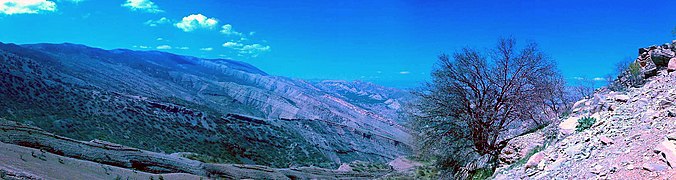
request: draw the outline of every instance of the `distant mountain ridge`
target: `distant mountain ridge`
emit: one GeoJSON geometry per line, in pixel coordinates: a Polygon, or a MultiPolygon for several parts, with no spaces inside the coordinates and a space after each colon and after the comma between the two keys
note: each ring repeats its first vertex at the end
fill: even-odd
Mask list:
{"type": "Polygon", "coordinates": [[[270,75],[255,67],[239,61],[219,59],[204,59],[154,51],[135,51],[123,49],[107,50],[72,44],[40,44],[20,45],[0,43],[0,86],[0,100],[8,103],[0,105],[0,117],[37,126],[53,133],[81,140],[99,139],[157,152],[196,152],[218,162],[258,164],[279,167],[314,165],[326,167],[335,167],[341,163],[355,160],[385,162],[411,153],[409,131],[396,119],[402,104],[410,98],[406,92],[362,82],[320,82],[316,83],[270,75]]]}

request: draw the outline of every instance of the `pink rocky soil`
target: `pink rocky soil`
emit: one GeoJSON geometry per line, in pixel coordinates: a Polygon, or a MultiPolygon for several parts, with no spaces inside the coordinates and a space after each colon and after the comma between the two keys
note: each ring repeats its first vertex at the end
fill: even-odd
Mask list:
{"type": "Polygon", "coordinates": [[[559,130],[557,141],[542,151],[530,157],[526,165],[519,167],[504,166],[497,171],[494,179],[676,179],[676,133],[676,107],[674,103],[676,99],[676,73],[669,74],[666,70],[660,70],[656,76],[650,78],[647,84],[640,88],[630,88],[625,92],[599,91],[590,98],[576,103],[573,113],[558,126],[559,130]],[[579,132],[572,129],[576,123],[569,122],[587,116],[597,118],[596,123],[589,129],[579,132]]]}

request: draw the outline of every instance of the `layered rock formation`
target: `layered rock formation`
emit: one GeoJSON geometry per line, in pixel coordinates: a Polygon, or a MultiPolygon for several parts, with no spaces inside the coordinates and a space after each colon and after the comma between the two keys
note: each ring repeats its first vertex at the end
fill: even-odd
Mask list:
{"type": "MultiPolygon", "coordinates": [[[[199,176],[211,178],[242,179],[370,179],[381,176],[388,172],[379,173],[367,172],[341,171],[310,167],[277,169],[263,166],[230,164],[218,164],[204,163],[179,156],[152,152],[98,140],[94,140],[87,142],[75,140],[46,132],[38,128],[0,119],[0,142],[20,145],[35,149],[24,157],[20,154],[20,159],[31,158],[30,156],[47,162],[48,153],[57,158],[58,163],[47,168],[63,168],[70,171],[63,159],[67,157],[99,163],[105,170],[107,165],[154,173],[174,173],[191,174],[196,176],[181,175],[181,177],[194,177],[199,176]]],[[[0,171],[18,176],[17,178],[45,178],[30,172],[21,172],[34,167],[27,166],[25,162],[9,162],[0,163],[0,171]]],[[[45,172],[44,176],[52,176],[73,178],[77,176],[50,172],[45,172]]],[[[96,173],[92,175],[106,176],[96,173]]],[[[1,153],[8,153],[1,149],[1,153]]],[[[113,169],[111,166],[106,168],[113,169]]]]}

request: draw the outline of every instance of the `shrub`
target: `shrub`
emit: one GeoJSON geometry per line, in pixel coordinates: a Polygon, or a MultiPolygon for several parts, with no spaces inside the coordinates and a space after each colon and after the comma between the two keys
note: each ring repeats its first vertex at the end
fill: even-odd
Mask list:
{"type": "Polygon", "coordinates": [[[417,167],[415,170],[415,179],[439,179],[438,176],[438,170],[434,166],[424,165],[425,166],[417,167]]]}
{"type": "Polygon", "coordinates": [[[477,169],[472,176],[471,180],[482,180],[491,179],[489,178],[493,176],[494,170],[491,168],[480,168],[482,169],[477,169]]]}
{"type": "Polygon", "coordinates": [[[351,163],[350,164],[354,171],[359,172],[388,172],[392,170],[391,166],[387,164],[383,163],[375,163],[359,161],[355,161],[351,163]]]}
{"type": "Polygon", "coordinates": [[[576,130],[579,132],[583,131],[590,128],[596,121],[596,118],[590,117],[584,117],[579,119],[578,120],[578,125],[576,126],[576,130]]]}
{"type": "Polygon", "coordinates": [[[643,75],[641,71],[641,66],[639,62],[626,60],[628,61],[623,61],[618,64],[618,71],[620,71],[619,75],[615,81],[609,84],[609,89],[615,91],[626,91],[630,87],[639,87],[645,83],[643,75]]]}

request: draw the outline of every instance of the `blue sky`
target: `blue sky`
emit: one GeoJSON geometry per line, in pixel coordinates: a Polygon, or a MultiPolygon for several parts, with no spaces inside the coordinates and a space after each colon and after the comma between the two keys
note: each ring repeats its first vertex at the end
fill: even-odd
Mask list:
{"type": "Polygon", "coordinates": [[[345,1],[302,0],[294,1],[249,0],[245,1],[211,0],[0,0],[0,41],[6,43],[55,43],[70,42],[108,49],[121,48],[140,50],[157,50],[208,58],[229,58],[250,63],[271,74],[306,79],[337,79],[370,81],[394,87],[414,87],[429,79],[429,73],[439,53],[452,53],[463,47],[487,48],[493,46],[499,37],[513,36],[521,43],[537,42],[544,51],[557,61],[565,77],[572,80],[576,77],[602,77],[611,72],[616,62],[626,58],[635,58],[639,47],[669,42],[674,38],[671,33],[676,25],[675,1],[589,1],[561,0],[530,2],[498,1],[345,1]]]}

